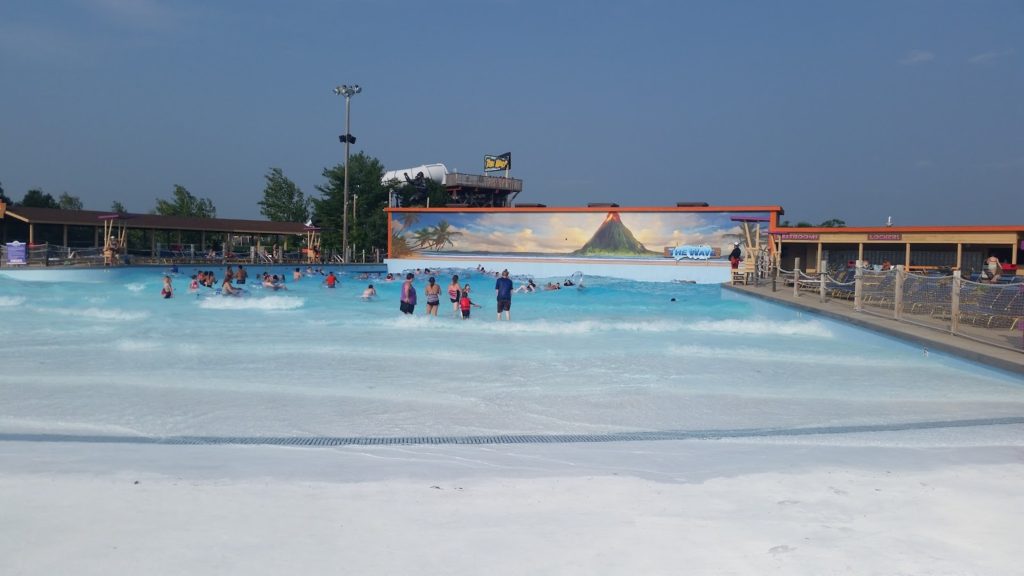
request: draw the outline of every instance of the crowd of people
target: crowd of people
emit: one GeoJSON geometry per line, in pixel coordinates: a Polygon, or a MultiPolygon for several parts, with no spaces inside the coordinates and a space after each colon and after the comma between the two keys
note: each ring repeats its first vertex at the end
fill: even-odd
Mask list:
{"type": "MultiPolygon", "coordinates": [[[[495,303],[497,320],[511,321],[512,295],[516,293],[531,293],[540,290],[559,290],[565,287],[578,286],[571,277],[561,282],[550,282],[540,287],[529,277],[516,287],[507,269],[497,272],[491,272],[478,265],[476,272],[481,275],[494,278],[495,303]]],[[[400,290],[399,308],[403,314],[414,315],[418,300],[415,283],[417,276],[426,276],[426,283],[423,288],[426,315],[436,317],[439,313],[442,288],[435,275],[440,272],[424,268],[407,272],[400,290]]],[[[206,288],[225,296],[242,296],[246,291],[241,285],[247,284],[248,272],[242,264],[236,269],[230,265],[225,268],[222,282],[218,285],[215,272],[211,270],[200,270],[190,277],[189,293],[197,293],[206,288]]],[[[471,284],[460,282],[459,274],[453,274],[446,290],[452,307],[452,315],[458,318],[469,319],[473,308],[481,308],[480,304],[473,300],[471,284]]],[[[317,277],[325,287],[332,290],[341,286],[339,274],[319,268],[307,267],[304,273],[300,267],[296,267],[291,274],[293,284],[311,277],[317,277]]],[[[257,276],[260,287],[275,291],[288,289],[285,283],[285,275],[265,272],[257,276]]],[[[174,294],[172,279],[178,272],[176,266],[164,276],[161,294],[162,298],[172,298],[174,294]]],[[[377,298],[377,291],[373,283],[369,283],[360,296],[363,301],[370,301],[377,298]]],[[[381,279],[378,274],[362,273],[357,276],[358,280],[381,279]]],[[[395,274],[388,272],[383,278],[384,283],[399,280],[395,274]]]]}

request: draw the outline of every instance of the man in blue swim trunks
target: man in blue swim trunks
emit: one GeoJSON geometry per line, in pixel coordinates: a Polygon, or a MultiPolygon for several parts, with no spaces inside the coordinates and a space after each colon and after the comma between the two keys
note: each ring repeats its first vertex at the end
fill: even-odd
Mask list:
{"type": "Polygon", "coordinates": [[[509,271],[506,269],[502,271],[501,275],[496,281],[495,287],[497,300],[497,318],[500,322],[503,311],[506,316],[506,320],[510,320],[510,310],[513,287],[513,283],[509,276],[509,271]]]}

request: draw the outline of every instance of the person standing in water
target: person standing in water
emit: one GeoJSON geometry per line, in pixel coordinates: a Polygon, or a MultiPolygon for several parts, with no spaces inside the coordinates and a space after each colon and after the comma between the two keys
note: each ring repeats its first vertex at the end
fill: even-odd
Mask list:
{"type": "Polygon", "coordinates": [[[460,307],[461,315],[464,320],[469,318],[471,313],[471,307],[475,307],[479,308],[481,307],[472,301],[469,295],[470,291],[470,285],[466,283],[461,292],[460,307]]]}
{"type": "Polygon", "coordinates": [[[460,314],[460,302],[461,292],[458,275],[453,275],[452,280],[448,288],[448,293],[453,309],[453,313],[457,318],[460,314]]]}
{"type": "Polygon", "coordinates": [[[406,279],[401,288],[400,310],[405,314],[413,314],[416,303],[416,291],[413,285],[414,274],[407,272],[406,279]]]}
{"type": "Polygon", "coordinates": [[[506,320],[510,322],[510,310],[513,287],[513,283],[509,276],[509,271],[506,269],[502,271],[501,275],[496,281],[495,287],[497,303],[497,320],[501,320],[502,312],[505,312],[506,320]]]}
{"type": "Polygon", "coordinates": [[[437,316],[438,312],[440,295],[441,289],[439,285],[435,283],[435,279],[432,275],[428,280],[428,284],[425,288],[426,302],[426,314],[437,316]]]}
{"type": "Polygon", "coordinates": [[[168,299],[173,297],[173,289],[171,281],[171,277],[169,275],[165,275],[163,281],[163,287],[161,291],[161,294],[164,299],[168,299]]]}

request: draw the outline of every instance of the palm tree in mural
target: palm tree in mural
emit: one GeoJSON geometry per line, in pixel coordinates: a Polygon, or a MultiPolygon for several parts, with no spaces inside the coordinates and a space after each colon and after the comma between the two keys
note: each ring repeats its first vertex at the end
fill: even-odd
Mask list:
{"type": "Polygon", "coordinates": [[[413,233],[413,246],[416,248],[425,248],[430,246],[433,244],[434,232],[433,228],[429,227],[425,227],[418,230],[413,233]]]}
{"type": "Polygon", "coordinates": [[[453,239],[458,236],[462,236],[462,232],[452,230],[450,224],[446,221],[440,221],[433,231],[431,242],[432,247],[436,250],[442,250],[446,244],[454,246],[453,239]]]}
{"type": "Polygon", "coordinates": [[[412,254],[413,250],[405,236],[397,232],[392,232],[392,240],[390,250],[391,257],[400,258],[412,254]]]}
{"type": "Polygon", "coordinates": [[[415,213],[410,212],[406,212],[401,215],[399,219],[403,231],[408,229],[419,221],[419,215],[415,213]]]}

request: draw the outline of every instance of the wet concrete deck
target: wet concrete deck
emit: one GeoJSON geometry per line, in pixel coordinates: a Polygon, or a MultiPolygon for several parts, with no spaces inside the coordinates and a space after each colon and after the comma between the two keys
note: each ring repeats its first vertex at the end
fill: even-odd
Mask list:
{"type": "MultiPolygon", "coordinates": [[[[1020,375],[1024,375],[1024,345],[1021,341],[1021,331],[1012,332],[1004,330],[996,336],[1002,340],[1005,332],[1005,341],[1018,349],[1009,349],[953,334],[945,330],[913,324],[871,313],[855,311],[851,302],[831,299],[821,302],[818,294],[807,292],[794,296],[792,288],[778,285],[775,292],[770,282],[760,285],[723,285],[725,289],[745,294],[852,324],[900,339],[913,342],[931,350],[937,350],[1020,375]]],[[[983,336],[984,328],[965,328],[965,332],[977,332],[983,336]]]]}

